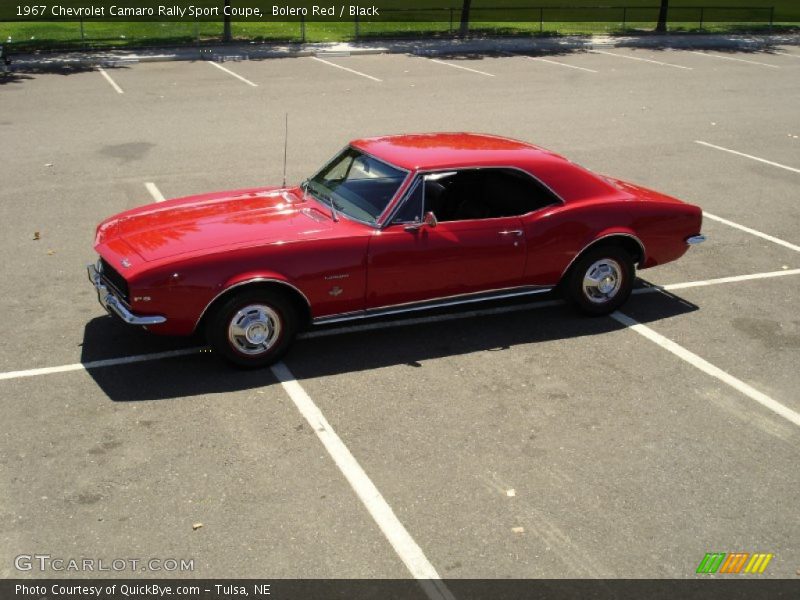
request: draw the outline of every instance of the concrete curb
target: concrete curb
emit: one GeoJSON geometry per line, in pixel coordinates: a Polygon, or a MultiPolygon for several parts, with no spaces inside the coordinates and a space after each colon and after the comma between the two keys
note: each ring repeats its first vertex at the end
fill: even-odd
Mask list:
{"type": "Polygon", "coordinates": [[[379,42],[286,44],[249,44],[215,45],[131,51],[120,50],[96,52],[71,52],[47,54],[21,54],[12,56],[12,66],[25,67],[111,66],[141,62],[213,60],[223,62],[227,61],[316,56],[342,56],[393,53],[424,55],[471,54],[505,52],[535,52],[552,53],[590,50],[594,48],[668,48],[731,49],[743,51],[754,51],[778,45],[800,45],[800,34],[785,34],[749,36],[745,35],[651,35],[634,36],[572,36],[553,38],[494,38],[437,40],[433,39],[400,40],[379,42]]]}

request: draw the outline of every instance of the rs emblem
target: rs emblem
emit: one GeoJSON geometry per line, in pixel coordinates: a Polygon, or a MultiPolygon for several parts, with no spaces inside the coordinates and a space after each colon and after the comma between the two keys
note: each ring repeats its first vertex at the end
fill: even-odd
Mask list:
{"type": "Polygon", "coordinates": [[[329,292],[329,296],[330,295],[335,297],[338,296],[343,292],[342,288],[338,286],[334,286],[329,292]]]}

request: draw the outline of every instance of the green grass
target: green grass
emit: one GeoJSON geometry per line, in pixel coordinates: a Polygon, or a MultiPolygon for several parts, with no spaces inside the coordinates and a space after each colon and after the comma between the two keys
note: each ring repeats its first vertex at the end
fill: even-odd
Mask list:
{"type": "MultiPolygon", "coordinates": [[[[498,0],[494,2],[474,0],[470,33],[474,35],[561,35],[607,33],[614,34],[654,30],[658,0],[498,0]],[[558,10],[551,8],[543,11],[522,9],[532,5],[545,7],[625,5],[629,10],[558,10]],[[509,13],[498,10],[496,6],[515,7],[513,22],[507,20],[509,13]]],[[[82,26],[77,22],[0,22],[0,41],[12,52],[46,49],[80,49],[126,47],[171,46],[221,41],[222,22],[122,22],[110,21],[88,21],[82,26]]],[[[704,11],[702,31],[720,33],[767,30],[769,13],[762,11],[753,12],[742,8],[754,6],[775,6],[775,30],[800,29],[800,0],[671,0],[669,31],[677,32],[700,32],[700,11],[692,6],[723,7],[741,7],[736,10],[709,8],[704,11]]],[[[417,7],[453,7],[452,20],[450,12],[418,10],[416,14],[383,12],[382,20],[359,22],[359,38],[393,38],[453,35],[459,28],[461,2],[457,0],[383,0],[376,3],[385,9],[417,7]]],[[[273,41],[300,42],[350,41],[356,38],[354,21],[307,22],[302,30],[299,21],[281,22],[268,21],[234,22],[232,30],[235,39],[241,41],[273,41]]]]}

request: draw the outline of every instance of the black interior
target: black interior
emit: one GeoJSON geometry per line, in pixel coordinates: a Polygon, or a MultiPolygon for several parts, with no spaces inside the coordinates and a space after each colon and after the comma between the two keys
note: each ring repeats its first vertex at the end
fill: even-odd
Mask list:
{"type": "Polygon", "coordinates": [[[425,196],[425,211],[432,211],[439,221],[451,221],[519,216],[557,202],[552,193],[527,174],[511,169],[472,169],[458,172],[443,178],[426,181],[425,196]]]}

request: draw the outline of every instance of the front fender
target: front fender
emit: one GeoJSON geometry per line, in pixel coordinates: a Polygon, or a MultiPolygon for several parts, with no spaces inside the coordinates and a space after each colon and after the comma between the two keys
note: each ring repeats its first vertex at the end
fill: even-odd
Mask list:
{"type": "Polygon", "coordinates": [[[220,286],[221,290],[226,290],[232,287],[255,281],[274,281],[286,284],[290,284],[287,277],[275,271],[269,270],[257,270],[255,271],[248,271],[231,276],[224,281],[220,286]]]}
{"type": "Polygon", "coordinates": [[[270,271],[260,271],[238,274],[231,277],[223,284],[215,295],[208,301],[195,322],[193,329],[196,329],[210,308],[221,298],[233,290],[242,287],[253,284],[264,283],[274,283],[289,288],[303,298],[310,311],[311,307],[310,303],[306,294],[284,276],[276,272],[270,271]]]}

